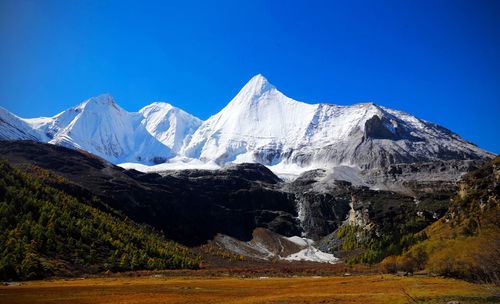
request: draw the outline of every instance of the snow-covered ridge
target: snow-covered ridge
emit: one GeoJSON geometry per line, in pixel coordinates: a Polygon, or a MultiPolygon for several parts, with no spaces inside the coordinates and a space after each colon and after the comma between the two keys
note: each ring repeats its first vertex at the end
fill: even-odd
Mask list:
{"type": "MultiPolygon", "coordinates": [[[[183,140],[193,133],[201,123],[199,119],[185,112],[166,103],[154,103],[142,109],[138,112],[127,112],[115,103],[114,99],[108,94],[104,94],[97,97],[91,98],[78,105],[51,117],[47,117],[27,119],[19,119],[23,127],[32,139],[73,148],[82,149],[102,157],[114,163],[132,162],[150,165],[163,162],[175,156],[177,150],[183,145],[183,140]]],[[[29,139],[18,136],[2,136],[6,139],[29,139]]],[[[3,135],[8,134],[2,131],[3,135]]]]}
{"type": "Polygon", "coordinates": [[[172,152],[177,153],[186,142],[184,141],[189,140],[189,136],[195,132],[201,124],[201,120],[187,113],[186,112],[167,103],[161,102],[156,102],[143,108],[139,111],[143,116],[144,118],[141,123],[146,127],[147,131],[162,143],[171,149],[172,152]]]}
{"type": "Polygon", "coordinates": [[[37,140],[38,138],[32,134],[33,131],[30,125],[26,123],[23,119],[11,113],[2,107],[0,107],[0,140],[7,139],[37,140]]]}
{"type": "Polygon", "coordinates": [[[493,154],[487,152],[443,128],[405,113],[389,109],[370,103],[342,106],[327,104],[309,104],[293,100],[282,94],[260,74],[250,80],[237,95],[225,108],[202,124],[181,152],[184,156],[205,161],[212,161],[220,165],[229,162],[259,162],[278,172],[295,173],[310,169],[343,166],[366,168],[383,166],[391,163],[491,157],[493,154]]]}
{"type": "MultiPolygon", "coordinates": [[[[0,107],[0,139],[33,139],[74,148],[83,149],[100,156],[114,163],[125,163],[124,167],[147,171],[189,168],[216,168],[228,163],[257,162],[266,165],[274,171],[292,175],[315,168],[333,168],[341,166],[360,169],[374,168],[396,163],[458,159],[477,159],[494,157],[494,154],[483,150],[446,129],[408,114],[369,103],[341,106],[329,104],[310,104],[296,101],[283,95],[260,74],[250,80],[225,108],[205,121],[199,119],[167,103],[156,102],[143,108],[138,112],[128,112],[118,106],[108,93],[91,99],[52,117],[22,119],[0,107]]],[[[349,172],[345,170],[336,173],[349,172]]]]}

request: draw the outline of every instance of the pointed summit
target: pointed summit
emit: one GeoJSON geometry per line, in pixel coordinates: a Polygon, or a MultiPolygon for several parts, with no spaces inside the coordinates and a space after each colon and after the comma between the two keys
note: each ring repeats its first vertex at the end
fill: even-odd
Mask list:
{"type": "Polygon", "coordinates": [[[245,96],[246,97],[260,96],[262,95],[266,92],[275,89],[275,87],[271,84],[268,81],[262,74],[258,74],[251,79],[242,89],[239,93],[237,97],[241,95],[241,97],[245,96]]]}
{"type": "Polygon", "coordinates": [[[144,116],[141,124],[145,126],[148,132],[154,136],[155,138],[168,147],[176,154],[181,147],[185,138],[193,134],[200,125],[201,125],[202,121],[186,112],[167,103],[161,102],[155,102],[138,111],[144,116]]]}
{"type": "MultiPolygon", "coordinates": [[[[274,146],[280,138],[290,139],[290,134],[296,137],[306,129],[315,112],[317,106],[299,102],[287,97],[280,92],[260,74],[252,78],[232,100],[229,104],[218,113],[211,117],[200,126],[184,149],[185,156],[213,160],[217,163],[223,163],[230,159],[240,162],[255,162],[260,156],[253,156],[251,149],[246,145],[258,144],[274,146]],[[237,156],[246,153],[243,157],[236,160],[237,156]]],[[[272,162],[272,158],[263,163],[272,162]]],[[[290,141],[295,140],[291,137],[290,141]]]]}
{"type": "Polygon", "coordinates": [[[95,97],[92,97],[83,102],[82,104],[91,104],[89,103],[96,104],[106,105],[111,104],[115,104],[113,97],[108,93],[104,93],[106,94],[102,94],[95,97]]]}
{"type": "Polygon", "coordinates": [[[161,110],[168,111],[174,108],[176,108],[175,107],[168,103],[164,102],[154,102],[149,105],[146,106],[139,110],[139,113],[143,113],[142,114],[154,111],[154,112],[159,111],[163,111],[161,110]]]}
{"type": "MultiPolygon", "coordinates": [[[[224,109],[234,111],[234,108],[239,108],[241,111],[244,108],[255,107],[258,102],[268,98],[272,95],[282,95],[262,74],[258,74],[251,78],[232,100],[229,103],[224,109]]],[[[271,99],[280,99],[280,97],[270,98],[271,99]]]]}
{"type": "Polygon", "coordinates": [[[109,109],[109,110],[113,109],[119,112],[126,112],[121,107],[116,104],[112,96],[108,93],[102,94],[96,97],[92,97],[72,109],[78,110],[82,110],[94,112],[96,111],[99,112],[103,111],[103,109],[109,109]]]}

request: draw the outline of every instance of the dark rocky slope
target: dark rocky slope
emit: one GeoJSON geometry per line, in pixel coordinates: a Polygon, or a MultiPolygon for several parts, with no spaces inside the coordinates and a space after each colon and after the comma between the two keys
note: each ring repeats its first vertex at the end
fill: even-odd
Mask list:
{"type": "Polygon", "coordinates": [[[220,232],[244,240],[251,240],[253,230],[257,227],[263,227],[285,235],[296,235],[300,233],[295,219],[296,215],[294,200],[286,193],[272,188],[279,180],[267,168],[257,164],[246,164],[220,171],[202,171],[194,170],[161,175],[157,174],[146,174],[133,170],[125,170],[87,152],[74,150],[58,146],[31,141],[2,141],[0,147],[0,156],[16,167],[32,164],[51,171],[75,183],[79,188],[71,191],[94,194],[112,207],[120,211],[133,220],[146,223],[164,231],[167,237],[186,245],[196,245],[204,243],[220,232]]]}
{"type": "MultiPolygon", "coordinates": [[[[384,223],[398,215],[400,205],[414,206],[417,202],[424,217],[430,222],[441,216],[446,209],[450,194],[446,191],[424,191],[416,197],[388,191],[377,191],[361,186],[354,186],[347,182],[336,181],[325,186],[318,178],[322,170],[306,173],[292,183],[281,182],[270,170],[259,164],[240,164],[220,170],[188,170],[146,174],[133,170],[125,170],[87,152],[33,141],[1,141],[0,146],[0,157],[19,167],[32,164],[51,171],[73,182],[74,186],[70,189],[63,189],[78,195],[97,196],[112,207],[135,221],[148,224],[163,231],[168,238],[190,246],[202,244],[212,239],[219,233],[231,236],[244,241],[250,241],[255,228],[262,227],[285,236],[302,235],[317,240],[333,232],[346,221],[369,228],[382,234],[384,223]]],[[[385,178],[385,173],[376,173],[374,179],[385,178]]]]}

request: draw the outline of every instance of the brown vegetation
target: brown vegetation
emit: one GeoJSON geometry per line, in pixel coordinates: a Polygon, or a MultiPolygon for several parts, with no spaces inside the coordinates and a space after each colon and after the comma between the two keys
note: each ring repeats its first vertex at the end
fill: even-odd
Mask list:
{"type": "Polygon", "coordinates": [[[411,273],[417,270],[425,270],[432,274],[458,278],[476,282],[487,282],[500,286],[500,206],[499,202],[500,192],[500,157],[498,157],[482,168],[467,175],[461,185],[461,190],[451,203],[450,208],[446,216],[425,229],[422,233],[426,234],[429,238],[414,245],[402,256],[387,258],[380,264],[386,272],[393,273],[400,271],[411,273]]]}
{"type": "Polygon", "coordinates": [[[444,303],[454,300],[464,303],[495,303],[498,299],[489,297],[487,292],[482,286],[451,279],[420,277],[399,277],[387,275],[320,277],[254,278],[224,277],[165,277],[158,275],[154,276],[127,278],[104,278],[76,280],[27,282],[24,286],[0,287],[0,301],[6,303],[45,303],[49,302],[66,303],[265,303],[405,303],[416,301],[420,303],[444,303]]]}

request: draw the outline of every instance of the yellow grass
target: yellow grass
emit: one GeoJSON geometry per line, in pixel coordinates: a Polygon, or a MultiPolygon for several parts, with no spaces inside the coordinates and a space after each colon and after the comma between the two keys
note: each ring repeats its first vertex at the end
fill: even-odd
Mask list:
{"type": "Polygon", "coordinates": [[[363,276],[339,277],[252,278],[220,277],[216,278],[204,277],[181,277],[97,278],[93,279],[26,282],[21,286],[0,287],[0,303],[414,303],[404,292],[420,302],[445,303],[451,300],[458,300],[462,303],[494,303],[494,299],[487,300],[488,290],[485,286],[467,283],[459,280],[424,277],[399,277],[387,275],[367,275],[363,276]]]}

